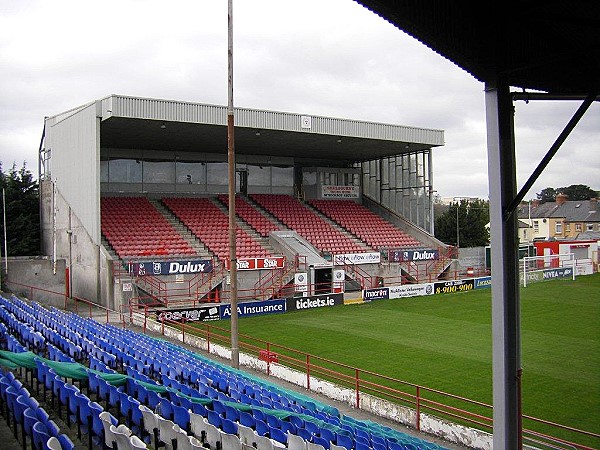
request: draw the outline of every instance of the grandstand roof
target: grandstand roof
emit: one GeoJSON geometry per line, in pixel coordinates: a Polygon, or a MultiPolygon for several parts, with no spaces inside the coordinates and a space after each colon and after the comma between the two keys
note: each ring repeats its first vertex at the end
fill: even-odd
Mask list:
{"type": "MultiPolygon", "coordinates": [[[[439,130],[310,115],[306,114],[279,112],[241,108],[235,108],[235,142],[236,154],[264,155],[286,157],[305,158],[313,163],[324,159],[350,163],[423,150],[444,144],[443,130],[439,130]]],[[[113,95],[98,101],[102,121],[101,132],[101,145],[105,148],[113,148],[190,151],[209,153],[227,153],[227,110],[225,106],[113,95]]]]}
{"type": "Polygon", "coordinates": [[[465,70],[479,80],[485,82],[499,74],[506,77],[509,85],[520,88],[540,90],[555,94],[576,94],[585,95],[600,88],[600,79],[597,75],[600,69],[600,4],[595,0],[585,0],[574,2],[542,2],[515,0],[486,2],[485,6],[465,0],[432,0],[424,2],[420,0],[359,0],[357,1],[465,70]]]}

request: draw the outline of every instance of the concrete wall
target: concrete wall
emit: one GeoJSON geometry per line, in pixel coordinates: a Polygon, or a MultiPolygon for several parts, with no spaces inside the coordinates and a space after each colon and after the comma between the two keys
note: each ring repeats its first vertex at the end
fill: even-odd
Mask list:
{"type": "Polygon", "coordinates": [[[11,291],[17,295],[21,295],[33,300],[58,307],[64,306],[65,280],[65,275],[66,261],[63,259],[57,260],[55,264],[49,257],[8,257],[8,271],[3,280],[3,284],[11,291]],[[38,289],[32,289],[27,286],[32,286],[38,289]]]}
{"type": "Polygon", "coordinates": [[[470,267],[477,268],[481,268],[485,267],[485,247],[475,247],[471,248],[459,248],[458,259],[458,266],[457,270],[460,272],[464,272],[470,267]]]}
{"type": "Polygon", "coordinates": [[[95,303],[114,308],[114,298],[112,268],[113,261],[103,247],[95,242],[78,216],[66,201],[59,189],[50,180],[42,180],[41,189],[42,206],[41,210],[42,230],[42,249],[51,261],[62,259],[66,261],[66,265],[70,270],[71,295],[89,300],[95,303]]]}

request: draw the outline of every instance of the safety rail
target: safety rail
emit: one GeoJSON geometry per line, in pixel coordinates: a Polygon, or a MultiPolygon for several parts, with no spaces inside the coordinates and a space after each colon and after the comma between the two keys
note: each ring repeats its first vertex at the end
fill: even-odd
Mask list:
{"type": "MultiPolygon", "coordinates": [[[[285,366],[305,374],[305,388],[311,390],[311,378],[320,378],[335,383],[354,391],[354,403],[357,408],[361,408],[361,398],[367,394],[386,399],[414,410],[414,422],[409,424],[421,431],[421,414],[432,413],[446,419],[489,432],[492,430],[491,405],[351,366],[247,335],[239,334],[239,348],[265,361],[267,374],[271,374],[273,365],[285,366]]],[[[523,415],[523,437],[525,443],[540,449],[565,450],[592,450],[600,448],[600,434],[593,433],[526,415],[523,415]],[[586,438],[591,445],[574,442],[586,438]]],[[[142,325],[143,333],[147,332],[149,315],[152,310],[147,304],[128,305],[117,311],[79,297],[68,297],[63,293],[24,284],[12,282],[8,284],[27,289],[32,299],[36,293],[56,295],[64,299],[64,307],[68,310],[72,301],[75,314],[84,316],[85,312],[79,305],[86,305],[88,317],[98,320],[99,314],[94,315],[94,310],[102,311],[106,316],[106,323],[110,322],[110,314],[118,315],[122,327],[132,323],[135,316],[142,325]]],[[[231,346],[231,330],[208,322],[182,323],[164,319],[160,321],[161,334],[165,336],[165,326],[181,331],[183,344],[187,333],[205,340],[207,353],[211,353],[211,345],[231,346]]]]}
{"type": "MultiPolygon", "coordinates": [[[[357,410],[361,408],[363,398],[369,395],[387,400],[413,411],[404,413],[405,423],[421,431],[422,414],[429,414],[450,421],[491,433],[493,429],[492,406],[488,404],[366,370],[247,335],[239,334],[239,349],[264,361],[266,374],[271,374],[275,366],[284,366],[304,374],[305,387],[309,390],[316,379],[327,381],[352,391],[354,396],[353,402],[357,410]],[[412,423],[407,422],[412,417],[412,423]]],[[[529,416],[523,415],[523,421],[530,426],[523,429],[524,442],[542,449],[567,450],[594,450],[600,443],[600,435],[529,416]],[[575,440],[587,439],[594,442],[594,446],[575,442],[575,440]]],[[[180,331],[182,341],[186,343],[186,335],[204,339],[207,352],[211,353],[215,345],[226,347],[231,345],[230,330],[208,322],[187,323],[164,319],[160,321],[162,335],[165,335],[165,326],[180,331]]]]}
{"type": "MultiPolygon", "coordinates": [[[[132,262],[123,261],[123,267],[117,266],[113,267],[113,275],[115,279],[121,280],[125,278],[134,280],[137,286],[151,295],[167,303],[174,301],[198,301],[210,294],[214,287],[224,280],[227,272],[222,261],[213,259],[212,258],[213,270],[210,272],[194,274],[190,279],[182,282],[169,282],[151,274],[140,276],[136,276],[132,273],[131,268],[132,262]]],[[[209,301],[215,301],[212,297],[209,301]]]]}
{"type": "Polygon", "coordinates": [[[264,299],[273,298],[277,292],[281,291],[285,285],[284,280],[294,273],[298,271],[298,258],[296,257],[293,264],[286,264],[284,268],[266,271],[256,282],[254,288],[254,294],[256,298],[262,298],[264,299]]]}
{"type": "Polygon", "coordinates": [[[227,272],[225,265],[221,260],[217,259],[213,266],[213,271],[206,273],[200,273],[195,275],[189,282],[190,293],[195,290],[195,298],[199,299],[203,297],[214,288],[213,284],[220,284],[226,276],[227,272]],[[209,288],[205,289],[207,285],[209,288]]]}
{"type": "MultiPolygon", "coordinates": [[[[19,283],[11,281],[6,284],[12,286],[16,286],[27,289],[29,295],[24,296],[30,299],[34,299],[38,293],[44,295],[46,301],[48,300],[46,296],[50,295],[58,298],[62,301],[63,309],[72,311],[81,316],[85,315],[84,309],[87,310],[87,316],[90,318],[97,318],[104,315],[106,319],[106,323],[110,323],[110,314],[116,315],[121,313],[119,311],[113,310],[103,305],[98,304],[86,299],[80,297],[67,295],[66,292],[59,292],[34,286],[19,283]],[[95,309],[102,314],[94,314],[95,309]],[[81,305],[85,305],[85,308],[81,309],[81,305]]],[[[120,317],[118,322],[121,322],[120,317]]]]}
{"type": "MultiPolygon", "coordinates": [[[[377,278],[368,273],[358,265],[351,263],[347,257],[343,257],[343,266],[345,273],[361,285],[361,289],[368,289],[377,286],[377,278]]],[[[336,255],[332,255],[334,262],[336,255]]]]}

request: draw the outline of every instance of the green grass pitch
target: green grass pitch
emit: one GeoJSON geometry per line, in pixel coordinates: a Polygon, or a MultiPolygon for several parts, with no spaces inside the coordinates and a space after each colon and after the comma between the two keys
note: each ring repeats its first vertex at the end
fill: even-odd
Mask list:
{"type": "MultiPolygon", "coordinates": [[[[491,290],[484,289],[470,292],[390,300],[380,300],[369,303],[239,319],[240,334],[250,336],[409,382],[491,404],[492,400],[492,359],[491,290]]],[[[523,378],[523,414],[597,433],[600,433],[600,273],[571,280],[557,280],[533,284],[521,290],[522,356],[523,378]]]]}

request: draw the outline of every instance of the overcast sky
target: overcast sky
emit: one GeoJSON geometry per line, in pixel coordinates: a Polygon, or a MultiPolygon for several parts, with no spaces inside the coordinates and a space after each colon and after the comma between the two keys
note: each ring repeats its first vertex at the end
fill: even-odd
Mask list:
{"type": "MultiPolygon", "coordinates": [[[[444,130],[446,146],[434,148],[434,187],[441,197],[464,196],[488,197],[487,163],[483,85],[461,69],[351,0],[238,0],[234,2],[234,106],[381,122],[444,130]]],[[[97,99],[114,94],[227,105],[227,0],[162,1],[132,0],[92,2],[82,1],[0,0],[0,157],[5,171],[15,161],[19,167],[24,160],[37,175],[37,152],[45,118],[97,99]]],[[[596,101],[526,198],[533,198],[542,188],[584,184],[600,190],[600,105],[596,101]]],[[[519,186],[523,184],[579,106],[579,102],[517,102],[515,119],[519,186]]]]}

